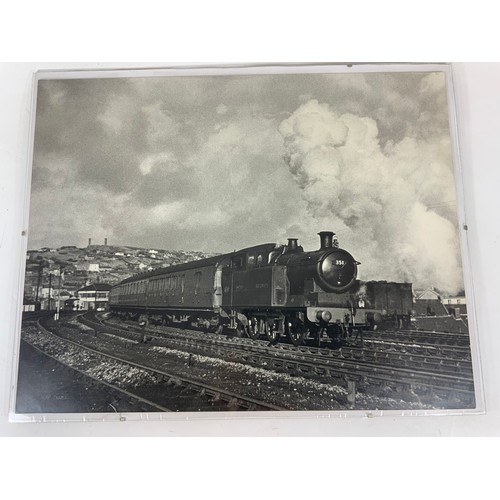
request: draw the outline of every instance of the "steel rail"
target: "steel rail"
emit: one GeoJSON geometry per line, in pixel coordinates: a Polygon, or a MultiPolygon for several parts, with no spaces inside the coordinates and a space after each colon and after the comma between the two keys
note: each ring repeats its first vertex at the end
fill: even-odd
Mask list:
{"type": "MultiPolygon", "coordinates": [[[[25,339],[21,339],[21,341],[30,346],[41,354],[61,365],[66,369],[76,372],[80,376],[91,380],[95,383],[97,383],[107,387],[107,388],[117,392],[141,403],[149,406],[163,412],[171,412],[171,410],[130,392],[120,387],[97,378],[61,360],[56,358],[28,341],[25,339]]],[[[53,334],[49,332],[44,329],[46,333],[53,334]]],[[[61,340],[66,340],[59,337],[57,338],[61,340]]],[[[124,412],[116,412],[120,414],[124,412]]]]}
{"type": "MultiPolygon", "coordinates": [[[[318,353],[304,352],[304,348],[298,348],[300,351],[292,351],[291,346],[283,352],[279,352],[280,343],[275,347],[259,347],[253,341],[235,346],[233,342],[203,337],[204,344],[208,347],[202,346],[193,339],[189,339],[179,333],[174,332],[175,340],[195,349],[210,349],[213,353],[213,345],[220,349],[217,354],[231,353],[247,363],[279,369],[295,370],[301,373],[315,373],[319,375],[337,376],[341,374],[351,378],[371,378],[383,381],[385,383],[397,383],[405,385],[419,385],[441,390],[454,390],[469,394],[473,392],[473,382],[472,378],[426,371],[416,371],[410,368],[390,367],[378,363],[362,362],[334,357],[330,349],[318,349],[318,353]],[[306,359],[300,360],[293,358],[298,352],[306,359]],[[276,353],[280,355],[281,359],[277,358],[276,353]]],[[[110,328],[116,331],[121,332],[119,328],[98,322],[101,328],[110,328]]],[[[155,334],[148,333],[158,339],[163,339],[166,337],[155,334]]],[[[87,322],[97,325],[86,318],[87,322]]],[[[193,332],[197,335],[201,332],[193,332]]],[[[241,341],[249,339],[237,339],[241,341]]]]}
{"type": "Polygon", "coordinates": [[[193,388],[199,387],[204,394],[212,395],[221,399],[224,399],[242,408],[282,411],[287,409],[286,408],[271,404],[216,387],[173,374],[151,367],[130,361],[92,348],[66,338],[64,338],[48,330],[38,322],[38,326],[45,332],[58,338],[59,339],[100,356],[148,372],[175,382],[179,381],[180,383],[193,388]]]}
{"type": "MultiPolygon", "coordinates": [[[[237,347],[244,351],[252,351],[258,354],[264,351],[273,353],[283,351],[291,356],[299,353],[303,356],[307,356],[322,361],[328,356],[336,359],[351,360],[358,362],[365,362],[385,366],[384,360],[400,365],[404,364],[403,368],[412,369],[434,368],[436,373],[453,375],[466,373],[472,373],[472,364],[470,360],[457,360],[425,354],[403,353],[398,353],[368,349],[362,349],[350,346],[335,350],[301,346],[297,347],[287,344],[278,344],[271,349],[258,344],[254,341],[247,339],[238,339],[245,342],[237,347]]],[[[187,330],[197,336],[205,343],[234,349],[234,342],[226,340],[205,337],[196,331],[187,330]]],[[[152,338],[163,338],[167,335],[171,336],[170,332],[155,332],[147,330],[152,338]]],[[[172,332],[181,342],[190,342],[183,333],[172,332]]],[[[120,332],[120,328],[110,326],[95,318],[104,328],[113,328],[120,332]]],[[[94,323],[86,317],[89,325],[94,323]]],[[[391,368],[397,368],[393,364],[391,368]]]]}

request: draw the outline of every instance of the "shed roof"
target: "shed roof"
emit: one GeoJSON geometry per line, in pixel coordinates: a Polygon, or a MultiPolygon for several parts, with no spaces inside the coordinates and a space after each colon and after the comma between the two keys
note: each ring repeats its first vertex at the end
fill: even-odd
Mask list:
{"type": "Polygon", "coordinates": [[[95,283],[97,284],[92,284],[78,290],[78,292],[87,291],[110,291],[112,287],[112,286],[107,284],[101,283],[95,283]]]}

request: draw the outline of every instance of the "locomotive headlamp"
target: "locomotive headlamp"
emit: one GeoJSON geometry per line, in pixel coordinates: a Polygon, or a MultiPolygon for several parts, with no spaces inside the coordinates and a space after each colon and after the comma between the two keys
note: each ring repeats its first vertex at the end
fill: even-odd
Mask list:
{"type": "Polygon", "coordinates": [[[329,322],[332,317],[332,315],[330,311],[317,311],[316,316],[319,321],[328,322],[329,322]]]}

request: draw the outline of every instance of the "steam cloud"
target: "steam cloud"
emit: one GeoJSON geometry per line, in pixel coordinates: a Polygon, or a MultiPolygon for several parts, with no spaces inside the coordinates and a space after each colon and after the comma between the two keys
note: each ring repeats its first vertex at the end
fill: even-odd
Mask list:
{"type": "Polygon", "coordinates": [[[455,209],[455,196],[449,140],[446,135],[421,141],[415,137],[407,137],[397,144],[389,142],[382,147],[379,141],[377,124],[373,119],[348,113],[339,115],[328,105],[310,99],[280,124],[279,129],[284,141],[285,159],[296,182],[300,187],[309,212],[321,229],[332,229],[338,234],[341,246],[350,250],[361,263],[362,279],[379,279],[412,282],[416,288],[432,285],[442,291],[454,294],[462,288],[462,275],[455,209]]]}

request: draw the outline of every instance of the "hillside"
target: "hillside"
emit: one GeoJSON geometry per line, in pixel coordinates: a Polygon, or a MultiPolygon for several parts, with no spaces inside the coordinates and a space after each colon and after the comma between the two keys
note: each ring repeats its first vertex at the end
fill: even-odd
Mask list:
{"type": "Polygon", "coordinates": [[[90,245],[84,248],[78,248],[74,246],[64,246],[60,248],[44,248],[37,250],[30,250],[27,254],[25,284],[24,288],[25,302],[35,299],[38,290],[39,297],[43,296],[43,289],[51,288],[55,291],[61,287],[61,296],[74,296],[77,290],[90,283],[104,283],[113,285],[137,273],[171,265],[188,262],[215,255],[206,253],[189,251],[139,248],[125,246],[103,245],[90,245]]]}

